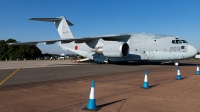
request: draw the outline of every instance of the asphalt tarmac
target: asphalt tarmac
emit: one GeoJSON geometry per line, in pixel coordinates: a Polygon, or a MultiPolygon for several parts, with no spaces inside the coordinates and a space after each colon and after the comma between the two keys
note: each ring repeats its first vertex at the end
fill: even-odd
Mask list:
{"type": "Polygon", "coordinates": [[[104,64],[100,65],[93,63],[73,63],[64,60],[62,61],[25,61],[0,62],[0,79],[1,83],[0,90],[0,99],[1,103],[0,108],[1,112],[8,112],[12,111],[25,112],[74,112],[78,110],[80,112],[88,112],[84,109],[87,105],[88,96],[86,96],[91,85],[92,79],[96,80],[96,96],[97,106],[99,107],[98,112],[151,112],[178,112],[198,111],[200,103],[197,99],[200,99],[200,94],[199,83],[200,77],[195,74],[196,64],[200,64],[200,60],[182,60],[181,73],[183,79],[180,81],[175,80],[177,67],[172,64],[163,64],[165,65],[155,64],[134,63],[115,65],[117,64],[104,64]],[[141,88],[144,78],[144,71],[148,69],[149,75],[148,74],[149,79],[150,89],[145,89],[141,88]],[[84,98],[86,99],[84,103],[82,103],[84,98]]]}
{"type": "Polygon", "coordinates": [[[138,70],[145,70],[158,68],[170,66],[173,66],[173,64],[167,65],[159,65],[161,64],[155,65],[144,65],[140,63],[118,64],[120,65],[114,64],[97,64],[92,62],[86,63],[73,63],[69,61],[63,60],[58,61],[58,60],[54,61],[44,60],[42,61],[18,61],[4,62],[0,62],[0,81],[4,80],[7,77],[15,71],[15,70],[19,69],[21,69],[17,72],[4,83],[3,82],[2,86],[9,85],[20,84],[34,82],[63,79],[79,77],[108,74],[119,73],[123,73],[138,70]]]}

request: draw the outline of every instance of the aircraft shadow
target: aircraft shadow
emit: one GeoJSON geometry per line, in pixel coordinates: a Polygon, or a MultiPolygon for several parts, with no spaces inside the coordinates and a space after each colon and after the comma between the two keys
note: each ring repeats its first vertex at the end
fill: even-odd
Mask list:
{"type": "MultiPolygon", "coordinates": [[[[161,65],[170,66],[175,66],[174,63],[166,63],[162,64],[159,62],[129,62],[127,63],[117,63],[116,65],[130,66],[134,66],[145,65],[158,65],[163,66],[161,65]]],[[[182,63],[178,66],[195,66],[198,64],[194,63],[182,63]]]]}
{"type": "MultiPolygon", "coordinates": [[[[124,62],[120,63],[112,63],[113,65],[128,66],[133,66],[148,65],[158,65],[163,66],[161,65],[170,66],[175,66],[174,63],[166,63],[162,64],[159,62],[128,62],[122,63],[124,62]]],[[[194,63],[182,63],[178,66],[195,66],[198,64],[194,63]]],[[[79,66],[77,65],[81,65],[85,64],[81,62],[80,64],[78,63],[73,63],[72,61],[72,64],[68,63],[64,64],[53,64],[56,65],[67,65],[65,66],[70,65],[74,65],[79,66]]],[[[110,65],[108,64],[97,64],[93,62],[86,62],[89,63],[90,66],[91,64],[94,65],[110,65]]]]}
{"type": "Polygon", "coordinates": [[[192,63],[181,63],[180,67],[181,66],[196,66],[198,64],[192,63]]]}
{"type": "Polygon", "coordinates": [[[73,65],[77,66],[84,65],[82,64],[52,64],[55,65],[64,65],[68,66],[66,65],[73,66],[73,65]]]}

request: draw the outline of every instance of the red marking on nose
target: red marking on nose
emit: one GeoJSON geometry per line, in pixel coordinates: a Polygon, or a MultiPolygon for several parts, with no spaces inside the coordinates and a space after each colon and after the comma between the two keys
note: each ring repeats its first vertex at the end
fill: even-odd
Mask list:
{"type": "Polygon", "coordinates": [[[76,50],[78,50],[78,46],[76,44],[75,49],[76,50]]]}

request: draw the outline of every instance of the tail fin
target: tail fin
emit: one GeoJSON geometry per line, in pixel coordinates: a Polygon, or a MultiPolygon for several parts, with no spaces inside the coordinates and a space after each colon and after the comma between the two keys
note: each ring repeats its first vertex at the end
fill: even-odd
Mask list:
{"type": "Polygon", "coordinates": [[[61,39],[74,38],[72,33],[69,27],[69,26],[73,26],[73,24],[67,20],[66,20],[64,16],[60,16],[62,17],[54,18],[30,18],[29,20],[43,21],[48,22],[54,22],[54,23],[56,26],[59,34],[61,38],[61,39]]]}

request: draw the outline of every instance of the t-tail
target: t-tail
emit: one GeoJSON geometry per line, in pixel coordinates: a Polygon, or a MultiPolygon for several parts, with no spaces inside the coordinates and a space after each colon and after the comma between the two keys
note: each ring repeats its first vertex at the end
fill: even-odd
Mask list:
{"type": "Polygon", "coordinates": [[[29,20],[43,21],[48,22],[54,22],[54,23],[56,26],[59,34],[62,40],[63,39],[74,38],[72,33],[69,27],[69,26],[73,26],[73,24],[67,20],[66,20],[64,16],[60,16],[62,17],[52,18],[30,18],[29,20]]]}

